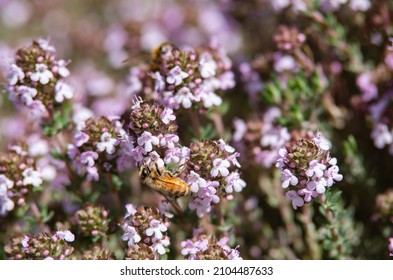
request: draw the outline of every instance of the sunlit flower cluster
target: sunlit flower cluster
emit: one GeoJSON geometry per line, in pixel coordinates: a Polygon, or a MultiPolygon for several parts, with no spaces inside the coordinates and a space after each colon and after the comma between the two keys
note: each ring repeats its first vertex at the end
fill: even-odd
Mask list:
{"type": "Polygon", "coordinates": [[[130,142],[126,133],[117,117],[102,117],[98,118],[90,118],[85,121],[83,126],[76,130],[73,136],[73,143],[67,146],[67,152],[70,159],[72,160],[74,168],[79,175],[86,175],[89,181],[96,181],[100,179],[100,174],[121,171],[127,166],[131,166],[131,157],[129,153],[129,145],[133,145],[130,142]]]}
{"type": "Polygon", "coordinates": [[[8,153],[4,154],[0,154],[0,216],[4,216],[15,208],[15,206],[22,207],[27,203],[26,199],[34,190],[38,190],[42,183],[43,182],[41,172],[36,169],[34,158],[29,157],[27,153],[22,146],[12,145],[8,148],[8,153]]]}
{"type": "Polygon", "coordinates": [[[212,45],[206,48],[195,49],[189,48],[181,49],[169,43],[164,43],[157,48],[153,54],[151,63],[148,69],[140,68],[132,68],[130,75],[130,90],[135,94],[141,92],[150,98],[171,109],[177,109],[181,108],[188,109],[193,106],[197,108],[210,108],[221,104],[222,100],[218,93],[231,88],[235,85],[233,72],[230,70],[232,64],[222,48],[212,45]]]}
{"type": "MultiPolygon", "coordinates": [[[[167,234],[169,223],[160,211],[156,208],[150,208],[142,206],[136,207],[130,204],[126,206],[127,212],[124,218],[125,220],[122,225],[123,233],[122,239],[127,242],[129,248],[134,248],[126,254],[133,255],[137,259],[143,259],[140,255],[139,257],[135,256],[138,254],[147,255],[143,252],[138,252],[144,249],[144,247],[148,246],[151,252],[156,252],[160,255],[166,254],[166,249],[170,244],[170,240],[167,234]]],[[[152,253],[151,256],[156,259],[156,255],[152,253]]]]}
{"type": "Polygon", "coordinates": [[[311,139],[304,138],[290,143],[278,151],[279,156],[277,160],[276,167],[280,168],[282,183],[282,188],[286,189],[285,197],[292,202],[293,209],[296,209],[304,205],[304,203],[308,203],[313,199],[325,193],[326,189],[331,187],[334,183],[343,179],[343,177],[339,172],[339,168],[337,165],[337,159],[330,156],[328,143],[323,136],[319,133],[315,136],[309,135],[311,139]]]}
{"type": "Polygon", "coordinates": [[[200,235],[182,242],[181,245],[182,247],[181,254],[186,257],[190,260],[242,260],[237,246],[235,249],[231,249],[228,244],[229,238],[224,237],[217,241],[214,237],[208,237],[204,235],[200,235]]]}
{"type": "Polygon", "coordinates": [[[30,115],[36,118],[50,120],[53,116],[54,112],[60,107],[65,100],[72,98],[74,94],[72,89],[64,80],[71,74],[67,67],[70,62],[61,59],[57,61],[55,48],[46,39],[39,39],[29,46],[18,50],[15,56],[15,62],[9,67],[8,83],[7,87],[10,95],[10,99],[15,102],[17,107],[26,108],[30,115]]]}

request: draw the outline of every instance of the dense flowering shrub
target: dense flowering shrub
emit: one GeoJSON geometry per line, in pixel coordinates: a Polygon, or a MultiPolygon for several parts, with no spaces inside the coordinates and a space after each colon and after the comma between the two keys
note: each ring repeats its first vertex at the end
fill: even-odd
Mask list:
{"type": "Polygon", "coordinates": [[[0,0],[0,191],[0,259],[23,259],[150,260],[173,259],[203,260],[278,259],[385,259],[393,256],[393,178],[391,173],[393,149],[393,4],[387,0],[280,0],[242,1],[234,0],[200,1],[192,0],[100,1],[93,5],[91,1],[58,0],[55,5],[49,1],[0,0]]]}

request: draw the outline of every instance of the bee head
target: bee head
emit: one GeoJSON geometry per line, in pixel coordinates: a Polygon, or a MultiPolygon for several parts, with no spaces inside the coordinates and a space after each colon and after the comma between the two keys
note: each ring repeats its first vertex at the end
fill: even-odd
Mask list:
{"type": "Polygon", "coordinates": [[[148,166],[144,165],[141,165],[143,166],[140,166],[139,171],[139,176],[142,180],[143,182],[150,173],[151,172],[148,166]]]}

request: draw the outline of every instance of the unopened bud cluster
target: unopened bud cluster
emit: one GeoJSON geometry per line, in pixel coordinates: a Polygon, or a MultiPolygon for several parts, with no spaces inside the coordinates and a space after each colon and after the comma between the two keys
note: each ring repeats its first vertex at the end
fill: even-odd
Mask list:
{"type": "Polygon", "coordinates": [[[85,260],[111,260],[115,259],[113,254],[110,252],[108,248],[105,248],[102,244],[96,243],[98,244],[95,244],[90,248],[88,250],[84,250],[82,255],[80,259],[85,260]]]}
{"type": "Polygon", "coordinates": [[[33,236],[29,235],[12,237],[5,249],[6,253],[10,259],[30,259],[37,260],[41,259],[60,260],[70,259],[72,252],[73,254],[74,248],[69,243],[74,241],[75,237],[71,232],[66,230],[67,231],[58,231],[54,234],[44,233],[40,233],[33,236]]]}
{"type": "Polygon", "coordinates": [[[282,26],[279,26],[277,31],[273,38],[275,43],[276,43],[277,48],[282,52],[292,52],[297,49],[301,48],[306,39],[305,35],[299,32],[297,28],[295,27],[289,27],[284,25],[280,25],[282,26]]]}
{"type": "Polygon", "coordinates": [[[108,211],[102,207],[98,206],[91,205],[87,205],[82,209],[77,211],[74,216],[75,218],[75,225],[80,235],[84,236],[101,237],[105,237],[107,233],[108,229],[109,220],[108,215],[108,211]]]}

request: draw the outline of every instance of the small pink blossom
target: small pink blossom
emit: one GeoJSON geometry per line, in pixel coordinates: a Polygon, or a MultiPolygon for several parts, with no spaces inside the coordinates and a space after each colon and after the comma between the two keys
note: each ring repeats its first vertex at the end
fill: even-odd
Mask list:
{"type": "Polygon", "coordinates": [[[169,108],[165,108],[163,112],[162,112],[160,116],[162,121],[163,121],[164,124],[169,124],[170,121],[174,121],[176,118],[174,114],[173,116],[173,110],[169,108]]]}
{"type": "Polygon", "coordinates": [[[212,177],[216,177],[220,175],[223,177],[225,177],[229,175],[229,171],[228,169],[230,166],[230,164],[228,160],[219,158],[215,158],[213,162],[213,167],[210,173],[212,177]]]}
{"type": "Polygon", "coordinates": [[[61,80],[57,82],[55,88],[55,98],[56,102],[61,103],[65,100],[63,99],[70,99],[72,98],[74,94],[70,86],[65,83],[61,80]]]}
{"type": "Polygon", "coordinates": [[[35,65],[35,68],[36,72],[32,73],[30,77],[31,80],[34,81],[38,81],[42,84],[44,85],[49,83],[50,80],[54,77],[52,72],[49,70],[48,69],[47,65],[40,63],[39,63],[35,65]]]}
{"type": "Polygon", "coordinates": [[[154,235],[154,237],[158,239],[162,239],[163,235],[162,232],[163,232],[167,231],[167,227],[164,224],[157,220],[154,219],[149,222],[149,228],[147,228],[145,232],[147,236],[151,236],[154,235]]]}
{"type": "Polygon", "coordinates": [[[136,207],[134,206],[136,205],[131,204],[127,204],[125,207],[127,212],[124,217],[124,219],[125,219],[131,216],[134,216],[137,211],[136,207]]]}
{"type": "Polygon", "coordinates": [[[92,151],[86,151],[81,154],[81,160],[80,158],[81,163],[90,167],[94,166],[95,162],[98,158],[98,154],[96,152],[92,151]]]}
{"type": "Polygon", "coordinates": [[[8,76],[8,81],[10,85],[15,85],[19,82],[17,81],[21,81],[24,79],[25,75],[22,69],[15,64],[12,64],[10,67],[10,72],[8,76]]]}
{"type": "Polygon", "coordinates": [[[289,184],[290,185],[296,186],[298,183],[298,178],[294,175],[293,175],[289,169],[285,169],[281,171],[282,177],[282,188],[288,188],[289,184]]]}
{"type": "Polygon", "coordinates": [[[193,193],[197,193],[198,192],[200,188],[204,188],[206,185],[206,181],[205,179],[200,177],[200,175],[193,171],[190,171],[190,173],[187,178],[187,184],[190,186],[191,190],[193,193]]]}
{"type": "Polygon", "coordinates": [[[124,241],[128,241],[128,247],[132,247],[135,243],[137,243],[141,241],[141,237],[137,232],[134,227],[131,226],[127,224],[126,223],[123,227],[124,232],[122,236],[122,240],[124,241]]]}
{"type": "Polygon", "coordinates": [[[97,150],[101,152],[106,151],[107,154],[112,154],[114,153],[116,149],[115,146],[117,146],[119,144],[117,139],[112,137],[111,133],[105,132],[101,135],[100,140],[102,141],[96,144],[97,148],[97,150]]]}
{"type": "Polygon", "coordinates": [[[57,231],[56,233],[57,237],[68,242],[73,242],[75,239],[75,235],[71,232],[69,230],[66,230],[62,231],[57,231]]]}
{"type": "Polygon", "coordinates": [[[170,84],[173,84],[177,86],[181,84],[183,79],[187,78],[189,76],[186,72],[182,71],[180,67],[179,66],[175,66],[168,72],[168,76],[166,78],[166,82],[170,84]]]}
{"type": "Polygon", "coordinates": [[[292,207],[295,209],[299,208],[297,207],[302,207],[304,204],[304,200],[298,195],[296,191],[290,190],[285,195],[286,199],[291,201],[292,203],[292,207]]]}
{"type": "Polygon", "coordinates": [[[81,131],[77,131],[74,136],[73,138],[76,146],[79,147],[80,147],[84,144],[88,142],[90,137],[89,136],[89,135],[81,131]]]}
{"type": "Polygon", "coordinates": [[[145,151],[147,152],[151,152],[153,148],[153,145],[157,146],[159,143],[159,138],[155,136],[153,136],[150,132],[146,131],[145,130],[139,138],[138,136],[137,142],[139,146],[143,146],[145,151]]]}

